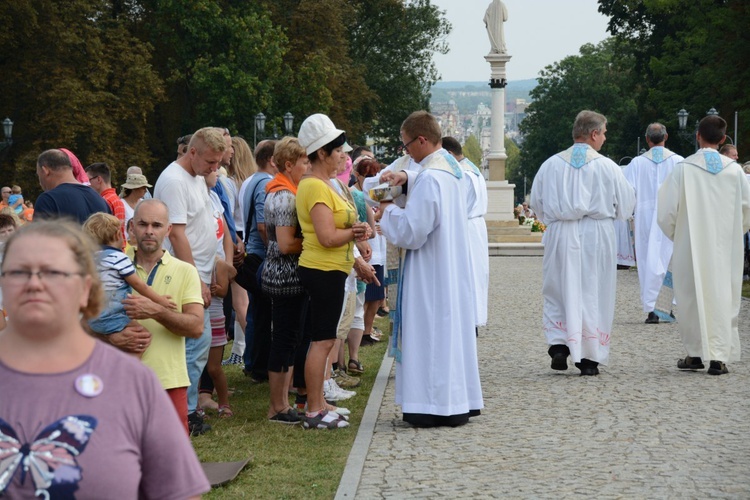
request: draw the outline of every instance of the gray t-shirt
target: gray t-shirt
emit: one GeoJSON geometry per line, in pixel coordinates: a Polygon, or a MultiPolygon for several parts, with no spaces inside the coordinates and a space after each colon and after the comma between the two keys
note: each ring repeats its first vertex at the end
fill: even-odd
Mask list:
{"type": "Polygon", "coordinates": [[[59,374],[31,374],[18,372],[0,363],[0,493],[3,498],[36,499],[35,491],[47,493],[49,498],[141,498],[182,499],[209,491],[210,487],[185,431],[170,400],[153,373],[136,359],[98,341],[91,355],[79,368],[59,374]],[[51,477],[46,482],[43,476],[32,472],[36,464],[48,469],[51,477]],[[24,471],[24,460],[29,460],[29,471],[24,471]],[[52,456],[44,456],[43,451],[50,451],[52,456]]]}

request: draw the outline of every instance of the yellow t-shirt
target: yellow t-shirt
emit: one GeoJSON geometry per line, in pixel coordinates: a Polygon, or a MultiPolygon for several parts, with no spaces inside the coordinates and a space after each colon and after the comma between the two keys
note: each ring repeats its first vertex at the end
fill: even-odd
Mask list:
{"type": "MultiPolygon", "coordinates": [[[[190,382],[187,371],[185,347],[185,337],[175,335],[158,322],[152,319],[138,321],[153,335],[151,343],[142,356],[142,362],[154,371],[165,390],[170,389],[189,386],[190,382]]],[[[155,272],[151,287],[158,295],[170,295],[172,301],[176,303],[178,312],[182,312],[182,306],[186,304],[197,303],[203,304],[200,279],[196,268],[172,256],[166,250],[155,272]]],[[[143,281],[148,283],[149,276],[141,266],[136,265],[136,273],[143,281]]],[[[134,250],[131,246],[126,253],[133,260],[134,250]]]]}
{"type": "Polygon", "coordinates": [[[299,259],[299,265],[303,267],[327,271],[341,271],[347,274],[351,271],[354,262],[353,251],[353,241],[339,247],[329,248],[323,247],[320,243],[315,232],[309,211],[317,204],[322,203],[332,210],[335,228],[343,229],[350,228],[357,220],[357,214],[355,208],[336,192],[330,184],[314,177],[306,177],[300,181],[296,198],[296,209],[303,236],[303,249],[299,259]]]}

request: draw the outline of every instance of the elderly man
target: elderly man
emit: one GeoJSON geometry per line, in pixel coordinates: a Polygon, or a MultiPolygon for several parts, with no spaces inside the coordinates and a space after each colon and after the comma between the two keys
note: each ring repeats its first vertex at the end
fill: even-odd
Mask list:
{"type": "Polygon", "coordinates": [[[98,212],[111,213],[106,201],[93,189],[78,182],[74,175],[70,158],[62,150],[52,149],[44,152],[37,159],[37,174],[40,185],[44,191],[37,199],[35,206],[35,220],[65,217],[75,220],[82,225],[91,214],[98,212]]]}
{"type": "Polygon", "coordinates": [[[427,112],[419,111],[409,115],[400,128],[403,145],[413,160],[421,165],[419,171],[389,171],[381,175],[382,181],[403,185],[409,196],[403,209],[391,203],[382,203],[381,229],[387,240],[405,250],[391,352],[396,356],[396,403],[402,406],[404,422],[421,427],[464,425],[484,407],[479,376],[475,330],[474,283],[470,261],[467,197],[464,173],[455,158],[441,147],[441,129],[435,118],[427,112]]]}
{"type": "MultiPolygon", "coordinates": [[[[631,161],[624,171],[624,175],[635,190],[636,196],[635,219],[635,243],[643,309],[647,316],[645,323],[650,324],[659,323],[660,319],[655,310],[655,304],[672,255],[672,243],[656,224],[657,200],[658,189],[676,164],[683,160],[681,156],[664,147],[668,136],[666,127],[658,122],[648,125],[645,135],[649,150],[631,161]]],[[[670,317],[661,318],[670,322],[670,317]]]]}
{"type": "MultiPolygon", "coordinates": [[[[186,361],[185,338],[199,338],[203,331],[204,310],[199,276],[195,267],[181,261],[162,248],[162,244],[171,231],[168,208],[161,200],[143,200],[135,209],[132,231],[138,246],[129,250],[129,256],[134,262],[138,276],[160,295],[168,295],[176,305],[176,310],[167,309],[140,295],[132,295],[123,302],[129,317],[138,320],[152,335],[151,343],[142,356],[142,361],[154,371],[170,397],[187,431],[188,427],[187,389],[190,384],[186,361]]],[[[206,429],[194,427],[191,431],[195,434],[202,433],[206,429]]]]}
{"type": "Polygon", "coordinates": [[[741,167],[733,160],[716,152],[719,146],[725,140],[726,122],[721,117],[709,115],[701,120],[696,137],[701,149],[676,165],[663,183],[658,194],[658,224],[667,236],[674,241],[673,258],[673,282],[680,318],[678,327],[688,356],[677,363],[678,369],[695,370],[704,368],[703,360],[710,359],[709,374],[718,375],[729,373],[725,363],[740,360],[740,344],[738,332],[738,319],[741,297],[743,261],[743,236],[750,228],[750,185],[741,167]],[[716,209],[722,206],[721,216],[716,217],[716,209]]]}
{"type": "Polygon", "coordinates": [[[574,146],[544,161],[532,183],[531,205],[537,216],[547,227],[544,237],[543,280],[543,325],[554,370],[566,370],[569,354],[582,376],[599,375],[598,365],[608,363],[611,332],[614,313],[616,282],[616,240],[614,220],[630,218],[635,202],[634,191],[615,162],[598,153],[606,139],[606,118],[599,113],[584,110],[577,115],[573,128],[574,146]]]}
{"type": "MultiPolygon", "coordinates": [[[[161,174],[155,185],[154,197],[163,201],[169,208],[169,222],[173,225],[165,246],[179,259],[196,267],[200,278],[204,308],[208,307],[211,300],[210,286],[217,250],[217,223],[204,176],[217,170],[226,150],[226,144],[222,129],[208,127],[197,130],[192,136],[186,154],[170,164],[161,174]]],[[[211,339],[210,315],[205,314],[203,334],[198,338],[186,340],[186,353],[190,383],[188,394],[188,409],[191,428],[200,429],[204,427],[203,418],[198,411],[198,393],[200,376],[207,362],[211,339]]]]}

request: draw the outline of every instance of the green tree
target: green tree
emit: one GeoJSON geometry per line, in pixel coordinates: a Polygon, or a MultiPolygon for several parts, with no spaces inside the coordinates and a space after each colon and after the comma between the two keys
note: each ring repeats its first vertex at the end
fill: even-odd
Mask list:
{"type": "MultiPolygon", "coordinates": [[[[282,77],[284,55],[288,49],[287,40],[281,28],[273,23],[263,6],[255,2],[220,0],[143,0],[138,3],[141,14],[136,25],[138,35],[153,46],[155,62],[165,83],[167,99],[156,108],[150,125],[151,149],[158,155],[157,172],[174,158],[174,139],[208,125],[225,127],[248,138],[253,138],[255,114],[262,111],[272,119],[278,114],[274,106],[273,91],[282,77]]],[[[269,120],[268,129],[275,123],[269,120]]]]}
{"type": "MultiPolygon", "coordinates": [[[[730,135],[734,134],[733,117],[735,111],[739,111],[740,124],[750,104],[750,95],[746,90],[750,69],[747,65],[738,63],[750,57],[750,45],[746,28],[750,22],[750,3],[744,0],[599,0],[599,11],[610,17],[609,30],[618,42],[616,49],[619,53],[632,59],[639,83],[634,89],[642,128],[649,122],[658,120],[666,124],[671,133],[670,147],[684,154],[693,152],[691,134],[681,143],[677,141],[677,111],[684,107],[691,113],[690,122],[702,118],[709,107],[715,107],[728,122],[730,135]]],[[[739,126],[739,145],[750,141],[750,127],[739,126]]]]}
{"type": "Polygon", "coordinates": [[[128,27],[130,20],[114,11],[111,3],[94,0],[74,0],[63,2],[48,0],[18,0],[0,3],[0,43],[4,48],[0,61],[0,72],[3,76],[4,89],[0,96],[0,112],[14,120],[14,143],[8,152],[0,176],[7,182],[18,182],[32,200],[39,192],[34,160],[43,149],[65,147],[74,151],[85,165],[94,161],[105,161],[115,168],[118,177],[123,178],[128,164],[149,164],[153,159],[147,143],[147,123],[156,103],[163,98],[162,81],[153,67],[149,45],[133,37],[128,27]]]}
{"type": "Polygon", "coordinates": [[[432,58],[435,53],[448,53],[446,38],[452,28],[444,13],[428,0],[415,0],[407,2],[400,0],[356,0],[352,2],[356,13],[356,21],[350,31],[350,53],[353,61],[365,68],[365,80],[368,86],[376,95],[376,101],[364,110],[360,117],[367,125],[366,132],[394,152],[400,143],[399,132],[401,123],[411,112],[429,108],[429,90],[439,76],[432,58]]]}
{"type": "Polygon", "coordinates": [[[524,174],[520,171],[521,159],[521,154],[520,149],[516,143],[506,136],[504,140],[504,144],[507,156],[505,168],[505,177],[508,182],[516,185],[514,192],[516,200],[522,198],[524,186],[523,180],[524,174]]]}
{"type": "Polygon", "coordinates": [[[464,155],[477,166],[481,166],[483,157],[481,148],[478,139],[473,135],[469,135],[466,140],[462,147],[464,155]]]}
{"type": "Polygon", "coordinates": [[[521,151],[521,165],[514,179],[533,179],[540,165],[550,156],[569,147],[572,143],[571,131],[574,119],[580,110],[589,109],[602,113],[608,117],[607,141],[600,152],[616,160],[635,149],[636,138],[642,134],[637,116],[635,102],[629,90],[632,86],[631,62],[627,58],[615,57],[612,39],[608,39],[595,46],[590,44],[582,46],[579,55],[567,57],[541,71],[537,86],[531,93],[533,101],[527,110],[528,115],[520,125],[524,140],[521,151]]]}

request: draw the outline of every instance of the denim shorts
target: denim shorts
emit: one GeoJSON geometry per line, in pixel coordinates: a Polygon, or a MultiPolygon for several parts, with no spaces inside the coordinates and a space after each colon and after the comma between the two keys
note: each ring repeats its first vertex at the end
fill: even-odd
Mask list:
{"type": "Polygon", "coordinates": [[[107,293],[107,300],[106,307],[102,313],[97,318],[88,320],[90,328],[95,332],[99,334],[110,334],[120,332],[129,324],[131,320],[127,315],[124,309],[122,302],[132,290],[128,285],[107,293]]]}

